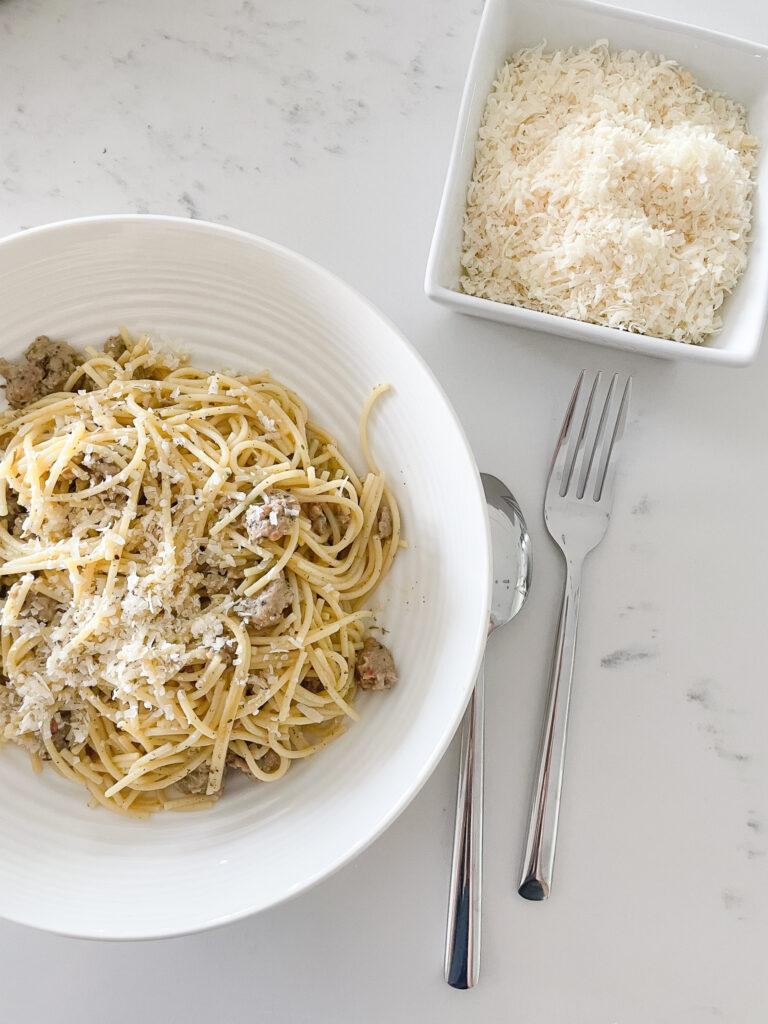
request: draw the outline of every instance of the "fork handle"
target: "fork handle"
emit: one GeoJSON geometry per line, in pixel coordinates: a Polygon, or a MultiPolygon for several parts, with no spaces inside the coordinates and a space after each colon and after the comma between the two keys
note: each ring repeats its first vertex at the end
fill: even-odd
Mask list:
{"type": "Polygon", "coordinates": [[[479,975],[480,949],[482,848],[484,711],[484,662],[479,672],[464,723],[462,734],[458,788],[445,954],[445,981],[454,988],[467,989],[476,985],[479,975]]]}
{"type": "Polygon", "coordinates": [[[581,563],[568,560],[562,607],[552,667],[549,699],[542,739],[523,862],[522,875],[518,891],[523,898],[536,901],[545,899],[550,895],[562,787],[568,717],[577,631],[580,594],[581,563]]]}

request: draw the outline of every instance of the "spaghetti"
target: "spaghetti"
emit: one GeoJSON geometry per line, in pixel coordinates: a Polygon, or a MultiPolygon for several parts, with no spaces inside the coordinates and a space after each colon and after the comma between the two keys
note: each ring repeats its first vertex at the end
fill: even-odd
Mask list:
{"type": "Polygon", "coordinates": [[[372,404],[385,387],[374,389],[363,410],[359,433],[369,472],[359,478],[329,433],[310,422],[304,402],[268,374],[210,373],[123,331],[99,352],[90,348],[59,390],[0,416],[0,582],[5,593],[1,618],[0,737],[25,745],[38,769],[45,760],[65,777],[88,788],[93,802],[138,817],[163,809],[189,810],[207,806],[221,793],[226,769],[235,766],[259,781],[279,780],[295,760],[311,756],[340,734],[354,713],[357,688],[383,688],[396,678],[388,650],[367,636],[374,618],[366,602],[391,565],[401,541],[398,506],[370,455],[366,426],[372,404]]]}

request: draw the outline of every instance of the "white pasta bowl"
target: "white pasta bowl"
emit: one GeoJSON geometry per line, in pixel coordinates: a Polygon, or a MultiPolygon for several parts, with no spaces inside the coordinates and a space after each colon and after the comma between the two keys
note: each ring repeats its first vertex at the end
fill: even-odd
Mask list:
{"type": "Polygon", "coordinates": [[[75,936],[123,939],[173,935],[217,925],[257,911],[293,896],[349,861],[389,825],[424,783],[451,739],[469,695],[486,636],[490,582],[488,521],[478,473],[459,423],[430,371],[394,326],[350,287],[308,260],[262,239],[215,225],[163,217],[110,216],[55,224],[0,240],[0,307],[3,311],[2,356],[16,358],[37,334],[46,333],[80,346],[100,343],[120,325],[186,345],[195,361],[209,368],[267,369],[305,398],[313,420],[335,433],[343,449],[362,463],[356,429],[364,401],[374,384],[389,380],[393,388],[375,407],[369,426],[371,446],[400,503],[407,543],[373,602],[398,664],[401,679],[390,693],[360,695],[360,719],[340,739],[272,784],[235,779],[212,810],[134,820],[87,807],[88,794],[48,769],[35,776],[23,751],[7,744],[0,752],[0,915],[20,923],[75,936]]]}
{"type": "Polygon", "coordinates": [[[426,269],[425,290],[429,297],[457,311],[518,327],[670,359],[688,359],[733,366],[746,365],[756,358],[768,314],[768,210],[762,198],[768,190],[768,48],[706,30],[585,0],[487,0],[467,75],[444,188],[426,269]],[[514,52],[546,41],[548,49],[589,47],[598,39],[607,39],[612,48],[648,51],[674,59],[690,71],[701,86],[721,92],[745,105],[750,132],[761,140],[748,264],[735,289],[722,306],[723,328],[704,345],[690,345],[583,322],[465,294],[460,286],[462,233],[467,191],[474,165],[475,144],[485,105],[498,70],[514,52]]]}

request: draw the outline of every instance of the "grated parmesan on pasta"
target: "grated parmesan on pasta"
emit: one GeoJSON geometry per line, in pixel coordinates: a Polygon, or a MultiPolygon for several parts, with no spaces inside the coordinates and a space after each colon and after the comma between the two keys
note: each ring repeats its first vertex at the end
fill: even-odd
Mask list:
{"type": "Polygon", "coordinates": [[[230,769],[260,781],[277,781],[297,759],[308,758],[339,736],[354,718],[357,691],[387,688],[397,681],[392,654],[368,633],[374,618],[367,599],[391,566],[400,544],[398,506],[368,450],[367,425],[370,408],[387,386],[375,388],[364,405],[359,434],[368,472],[358,477],[329,433],[311,423],[302,399],[268,374],[210,373],[123,331],[83,356],[64,342],[38,336],[20,363],[0,362],[10,409],[0,412],[0,747],[7,739],[28,750],[36,767],[48,760],[59,774],[87,788],[96,803],[138,817],[164,809],[188,810],[207,806],[222,793],[230,769]]]}
{"type": "Polygon", "coordinates": [[[603,40],[587,50],[544,52],[544,45],[517,53],[501,70],[489,96],[479,134],[464,223],[461,288],[468,294],[580,320],[688,343],[700,343],[722,326],[718,310],[744,270],[751,215],[752,173],[756,162],[757,140],[748,134],[744,109],[720,94],[703,90],[678,64],[647,53],[611,51],[603,40]]]}

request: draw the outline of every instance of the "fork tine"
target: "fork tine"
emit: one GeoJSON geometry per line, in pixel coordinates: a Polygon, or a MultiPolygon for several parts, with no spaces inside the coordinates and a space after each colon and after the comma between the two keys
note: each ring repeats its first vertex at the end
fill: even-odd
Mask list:
{"type": "Polygon", "coordinates": [[[614,421],[610,437],[603,446],[597,473],[593,495],[596,502],[601,501],[605,495],[606,500],[611,501],[621,439],[624,433],[631,394],[631,387],[632,379],[630,375],[626,382],[617,414],[614,421]]]}
{"type": "Polygon", "coordinates": [[[618,374],[614,374],[604,401],[597,429],[593,438],[589,458],[584,460],[584,464],[576,495],[579,499],[583,498],[589,482],[595,480],[595,475],[592,471],[595,466],[595,457],[600,448],[605,431],[608,414],[618,378],[618,374]]]}
{"type": "Polygon", "coordinates": [[[579,480],[580,470],[576,469],[578,461],[580,467],[583,461],[583,455],[593,402],[597,389],[602,378],[602,371],[598,371],[593,382],[582,419],[578,435],[575,441],[569,445],[569,455],[559,493],[561,497],[565,496],[573,479],[579,480]]]}
{"type": "Polygon", "coordinates": [[[574,412],[586,371],[582,369],[570,400],[556,444],[550,471],[547,490],[555,489],[559,494],[568,453],[568,446],[567,442],[570,436],[573,417],[574,412]]]}

